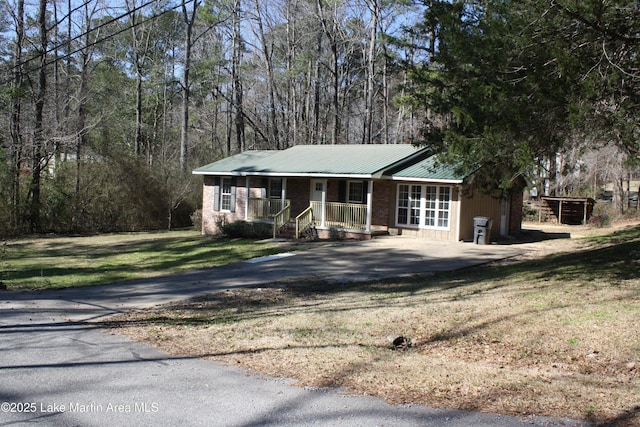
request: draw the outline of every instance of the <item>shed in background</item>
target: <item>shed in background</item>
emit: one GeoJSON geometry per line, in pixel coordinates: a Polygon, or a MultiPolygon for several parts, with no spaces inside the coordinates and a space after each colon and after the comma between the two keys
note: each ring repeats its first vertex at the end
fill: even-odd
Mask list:
{"type": "Polygon", "coordinates": [[[540,208],[540,221],[546,218],[555,218],[558,224],[577,225],[586,224],[592,216],[595,200],[591,198],[567,197],[542,197],[540,208]]]}

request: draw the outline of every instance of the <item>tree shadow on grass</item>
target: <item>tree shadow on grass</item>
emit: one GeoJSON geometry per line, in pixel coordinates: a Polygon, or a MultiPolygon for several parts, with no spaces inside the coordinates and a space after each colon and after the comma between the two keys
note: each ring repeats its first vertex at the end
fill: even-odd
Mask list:
{"type": "Polygon", "coordinates": [[[565,232],[553,232],[545,231],[534,229],[522,229],[520,233],[516,239],[502,239],[497,243],[504,245],[533,243],[551,240],[563,239],[567,239],[571,238],[571,233],[565,232]]]}
{"type": "Polygon", "coordinates": [[[85,243],[76,247],[72,242],[60,244],[57,240],[43,243],[36,249],[23,248],[19,243],[5,257],[0,274],[0,279],[12,289],[22,290],[45,289],[55,289],[114,283],[142,278],[153,277],[197,269],[224,265],[251,257],[268,256],[283,250],[271,245],[259,244],[250,240],[215,239],[198,237],[177,237],[165,236],[135,242],[117,243],[105,246],[85,243]],[[70,260],[65,263],[59,260],[70,260]],[[70,277],[76,278],[70,281],[70,277]]]}
{"type": "Polygon", "coordinates": [[[336,304],[331,310],[335,312],[350,310],[357,308],[383,308],[391,303],[395,307],[414,304],[409,300],[402,299],[417,294],[427,297],[431,294],[439,295],[431,303],[460,300],[504,289],[513,290],[513,282],[530,284],[539,283],[539,288],[560,289],[567,283],[572,283],[571,287],[624,287],[625,295],[632,298],[640,296],[640,286],[624,285],[640,277],[640,227],[631,233],[625,230],[623,238],[615,234],[607,241],[601,240],[579,251],[551,255],[540,259],[505,264],[495,263],[452,271],[418,275],[407,277],[357,281],[334,282],[319,278],[295,279],[254,288],[210,294],[192,299],[187,302],[169,305],[166,309],[189,311],[190,315],[179,320],[167,318],[163,321],[195,325],[236,322],[254,318],[276,315],[285,309],[287,313],[307,311],[323,306],[326,298],[332,298],[336,304]],[[353,293],[373,296],[366,301],[366,306],[341,300],[353,293]],[[449,292],[458,288],[461,292],[449,292]]]}
{"type": "Polygon", "coordinates": [[[596,427],[631,427],[640,425],[640,404],[614,418],[601,422],[597,422],[596,427]]]}

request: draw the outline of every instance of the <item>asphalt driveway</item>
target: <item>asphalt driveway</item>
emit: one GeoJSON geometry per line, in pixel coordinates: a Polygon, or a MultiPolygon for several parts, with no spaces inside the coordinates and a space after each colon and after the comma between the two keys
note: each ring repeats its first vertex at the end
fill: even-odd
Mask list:
{"type": "Polygon", "coordinates": [[[166,277],[90,288],[25,293],[4,291],[0,297],[0,425],[40,424],[62,426],[175,425],[240,426],[269,425],[373,425],[468,426],[575,425],[576,421],[529,417],[521,419],[499,415],[435,409],[417,406],[391,406],[376,398],[343,396],[336,390],[303,389],[290,386],[287,380],[267,378],[212,362],[168,355],[146,345],[103,332],[97,322],[117,313],[182,299],[200,294],[245,286],[260,286],[286,279],[315,277],[338,281],[363,280],[464,268],[517,255],[527,249],[525,244],[475,246],[469,243],[434,242],[398,237],[385,237],[366,242],[317,245],[304,252],[286,252],[278,256],[166,277]]]}

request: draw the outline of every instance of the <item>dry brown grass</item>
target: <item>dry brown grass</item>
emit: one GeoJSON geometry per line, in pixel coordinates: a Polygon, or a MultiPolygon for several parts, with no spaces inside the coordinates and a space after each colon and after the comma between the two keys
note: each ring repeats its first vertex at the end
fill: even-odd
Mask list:
{"type": "Polygon", "coordinates": [[[542,243],[523,260],[469,271],[357,284],[291,283],[279,287],[228,291],[161,308],[130,314],[114,320],[118,332],[159,347],[170,353],[215,359],[270,375],[297,379],[300,385],[342,387],[350,393],[380,396],[392,403],[410,403],[512,414],[531,414],[591,419],[597,422],[631,425],[640,425],[640,294],[639,263],[633,248],[640,249],[640,228],[632,228],[631,232],[605,241],[568,239],[542,243]],[[411,340],[411,345],[403,349],[393,349],[387,336],[401,335],[411,340]]]}

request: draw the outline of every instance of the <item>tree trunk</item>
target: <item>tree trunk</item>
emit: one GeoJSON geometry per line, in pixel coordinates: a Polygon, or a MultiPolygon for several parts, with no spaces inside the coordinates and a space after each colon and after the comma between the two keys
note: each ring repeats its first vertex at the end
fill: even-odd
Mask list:
{"type": "MultiPolygon", "coordinates": [[[[64,90],[66,94],[71,94],[71,85],[72,63],[73,62],[72,55],[72,36],[71,38],[73,22],[71,13],[69,13],[67,19],[67,42],[65,45],[65,67],[66,69],[64,83],[64,90]]],[[[63,117],[65,121],[69,121],[70,113],[71,108],[69,99],[66,99],[63,108],[63,117]]],[[[72,11],[72,0],[68,0],[67,5],[68,10],[72,11]]]]}
{"type": "Polygon", "coordinates": [[[626,179],[627,189],[625,194],[626,208],[630,210],[631,204],[631,173],[629,172],[628,171],[626,179]]]}
{"type": "Polygon", "coordinates": [[[235,115],[234,119],[236,134],[236,144],[238,152],[243,152],[245,148],[245,133],[242,80],[241,82],[239,67],[242,54],[241,50],[242,46],[241,39],[240,19],[241,7],[241,0],[235,0],[234,4],[232,28],[232,66],[233,102],[235,109],[235,115]]]}
{"type": "Polygon", "coordinates": [[[295,4],[297,7],[297,2],[288,1],[286,4],[286,19],[287,23],[286,27],[287,41],[287,86],[287,98],[288,114],[285,122],[287,138],[285,142],[285,146],[294,145],[298,145],[298,97],[296,93],[296,80],[293,74],[293,60],[296,56],[296,28],[295,21],[292,23],[293,16],[292,9],[295,4]]]}
{"type": "Polygon", "coordinates": [[[383,102],[383,127],[384,143],[389,145],[390,141],[389,110],[390,99],[388,79],[387,72],[387,67],[386,54],[385,59],[383,66],[382,76],[383,102]]]}
{"type": "Polygon", "coordinates": [[[83,161],[82,157],[83,153],[83,148],[86,144],[86,131],[89,78],[89,68],[91,56],[91,52],[90,30],[95,8],[90,11],[88,2],[84,6],[83,46],[80,52],[80,65],[79,86],[77,94],[77,120],[75,132],[76,137],[75,152],[76,159],[75,194],[75,199],[73,216],[71,219],[73,228],[77,227],[80,215],[81,207],[81,199],[80,201],[82,167],[83,161]]]}
{"type": "Polygon", "coordinates": [[[41,225],[40,219],[41,211],[41,175],[43,155],[44,137],[44,110],[47,80],[46,67],[46,62],[48,38],[46,15],[46,11],[47,0],[39,0],[38,24],[40,43],[39,47],[40,65],[38,72],[38,88],[35,103],[35,110],[33,139],[32,162],[30,193],[31,197],[30,204],[30,231],[35,232],[40,231],[41,225]]]}
{"type": "MultiPolygon", "coordinates": [[[[60,107],[60,83],[59,50],[60,46],[57,42],[60,38],[59,29],[58,25],[53,26],[53,39],[56,41],[56,45],[53,52],[54,57],[53,62],[53,80],[54,78],[53,87],[54,109],[55,113],[56,129],[60,130],[62,121],[60,107]]],[[[58,14],[57,1],[53,1],[52,5],[53,7],[53,18],[54,22],[58,23],[58,14]]],[[[54,150],[57,158],[59,155],[58,145],[57,141],[54,150]]]]}
{"type": "MultiPolygon", "coordinates": [[[[82,164],[82,151],[86,138],[86,132],[85,128],[87,119],[86,106],[87,100],[88,72],[89,54],[86,46],[81,55],[82,63],[82,67],[80,71],[80,86],[78,90],[78,106],[76,132],[76,145],[75,149],[76,163],[75,190],[75,197],[74,214],[72,220],[72,226],[76,226],[79,218],[81,208],[80,203],[81,180],[82,164]]],[[[85,37],[85,43],[89,39],[85,37]]]]}
{"type": "Polygon", "coordinates": [[[320,114],[320,92],[321,88],[320,83],[320,67],[322,51],[322,32],[319,31],[317,37],[317,47],[314,71],[314,90],[313,113],[313,127],[312,144],[319,144],[321,139],[319,134],[320,132],[319,128],[320,114]]]}
{"type": "MultiPolygon", "coordinates": [[[[339,93],[340,87],[339,56],[336,29],[337,16],[334,14],[332,18],[332,25],[330,30],[324,10],[324,0],[317,0],[317,8],[320,22],[324,32],[328,39],[332,55],[332,65],[333,95],[332,99],[333,111],[333,117],[332,144],[338,144],[341,123],[340,116],[339,93]]],[[[337,4],[334,4],[334,10],[337,14],[337,4]]]]}
{"type": "Polygon", "coordinates": [[[22,222],[20,204],[21,204],[20,189],[20,168],[23,148],[22,131],[21,126],[22,114],[21,110],[22,104],[23,68],[22,61],[22,57],[24,34],[24,0],[17,0],[17,5],[15,17],[16,23],[16,34],[13,63],[14,71],[12,97],[13,98],[10,125],[11,141],[10,156],[11,184],[10,182],[11,202],[9,224],[9,229],[13,232],[18,233],[22,222]]]}
{"type": "Polygon", "coordinates": [[[139,68],[141,67],[136,67],[137,71],[136,76],[136,106],[135,108],[136,114],[134,142],[134,148],[135,156],[139,157],[141,153],[142,137],[142,74],[139,68]]]}
{"type": "Polygon", "coordinates": [[[270,49],[264,30],[264,26],[260,6],[260,1],[255,1],[256,14],[259,36],[263,51],[267,73],[267,84],[270,124],[268,127],[269,131],[268,134],[272,141],[268,141],[270,147],[274,145],[277,150],[281,149],[279,134],[279,129],[276,104],[276,94],[275,79],[273,69],[272,49],[270,49]]]}
{"type": "Polygon", "coordinates": [[[142,109],[143,89],[144,65],[149,46],[150,31],[147,30],[143,24],[138,21],[139,15],[139,8],[136,4],[136,0],[126,0],[126,7],[130,14],[130,27],[132,39],[133,60],[133,64],[136,74],[136,106],[135,104],[136,116],[134,142],[134,152],[136,157],[140,156],[142,149],[143,137],[142,133],[143,125],[143,113],[142,109]]]}
{"type": "Polygon", "coordinates": [[[613,193],[613,203],[616,215],[622,216],[624,212],[624,191],[623,178],[619,177],[614,180],[613,193]]]}
{"type": "Polygon", "coordinates": [[[184,20],[186,27],[184,45],[184,58],[182,84],[182,118],[180,152],[180,167],[182,171],[186,170],[188,159],[188,139],[189,117],[190,80],[189,80],[191,61],[192,39],[193,29],[200,1],[196,0],[193,1],[193,9],[189,12],[186,6],[187,0],[182,0],[182,11],[184,20]]]}
{"type": "MultiPolygon", "coordinates": [[[[429,48],[428,57],[429,63],[428,65],[431,69],[434,65],[435,58],[436,52],[436,24],[434,24],[428,28],[429,34],[429,48]]],[[[429,132],[433,131],[434,127],[434,115],[431,106],[428,106],[426,110],[427,127],[429,132]]],[[[433,1],[429,1],[429,7],[430,9],[434,6],[433,1]]]]}
{"type": "Polygon", "coordinates": [[[296,81],[293,72],[293,61],[296,56],[296,29],[295,22],[292,23],[292,1],[286,2],[286,30],[287,46],[286,67],[288,79],[287,95],[288,115],[286,122],[286,132],[287,138],[285,145],[297,145],[298,131],[299,127],[298,118],[298,99],[296,91],[296,81]]]}
{"type": "Polygon", "coordinates": [[[372,127],[373,125],[373,107],[375,76],[375,68],[377,36],[379,17],[379,9],[378,0],[370,0],[371,24],[367,63],[367,74],[365,96],[365,109],[364,122],[363,143],[368,144],[373,143],[372,127]]]}

